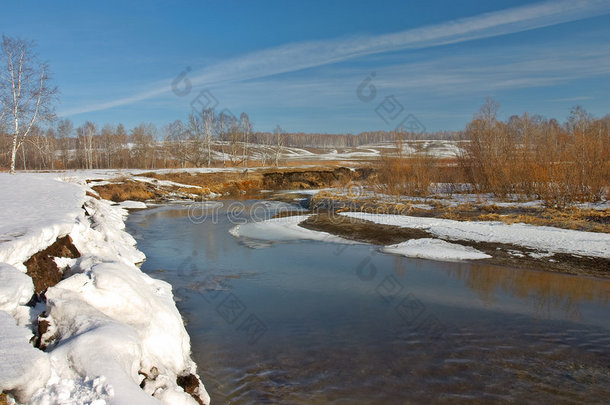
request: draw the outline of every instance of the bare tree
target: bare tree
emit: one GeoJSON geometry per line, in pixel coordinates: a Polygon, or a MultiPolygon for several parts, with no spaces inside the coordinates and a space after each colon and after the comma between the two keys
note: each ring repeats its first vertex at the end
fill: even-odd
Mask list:
{"type": "Polygon", "coordinates": [[[184,169],[185,165],[188,160],[188,150],[189,146],[188,133],[183,122],[179,120],[176,120],[165,127],[166,140],[169,151],[171,155],[174,159],[177,159],[180,167],[184,169]]]}
{"type": "Polygon", "coordinates": [[[189,137],[189,141],[188,156],[187,160],[196,167],[201,167],[203,163],[204,150],[205,144],[205,128],[204,121],[202,114],[193,112],[189,116],[187,130],[189,137]]]}
{"type": "Polygon", "coordinates": [[[67,168],[67,163],[69,160],[69,139],[73,133],[74,127],[72,123],[69,119],[63,119],[58,122],[57,127],[57,134],[59,138],[60,147],[60,151],[61,161],[63,168],[67,168]]]}
{"type": "Polygon", "coordinates": [[[33,50],[34,46],[33,42],[2,36],[2,50],[0,72],[0,102],[2,106],[2,112],[0,118],[4,120],[11,120],[12,134],[10,172],[15,173],[16,152],[20,147],[36,122],[53,119],[54,115],[52,103],[58,88],[49,86],[48,65],[39,62],[33,50]]]}
{"type": "Polygon", "coordinates": [[[205,109],[202,111],[203,123],[203,127],[205,139],[205,143],[207,152],[207,168],[211,167],[211,149],[213,132],[215,131],[216,127],[216,117],[213,109],[205,109]]]}
{"type": "Polygon", "coordinates": [[[230,147],[231,155],[231,163],[235,166],[239,164],[238,158],[239,144],[239,126],[237,120],[234,116],[229,116],[228,123],[228,135],[230,147]]]}
{"type": "Polygon", "coordinates": [[[87,169],[94,169],[94,155],[96,148],[94,142],[97,130],[97,128],[95,124],[87,120],[84,124],[77,128],[77,132],[80,149],[82,150],[84,161],[84,167],[87,169]]]}
{"type": "Polygon", "coordinates": [[[232,126],[231,123],[234,118],[231,114],[224,110],[219,113],[218,119],[218,133],[220,144],[223,162],[223,167],[226,167],[226,153],[225,148],[226,142],[230,140],[230,131],[232,126]]]}
{"type": "Polygon", "coordinates": [[[249,136],[252,130],[252,125],[246,112],[242,112],[240,116],[239,128],[243,135],[244,144],[243,147],[243,167],[246,168],[248,167],[248,148],[249,136]]]}
{"type": "Polygon", "coordinates": [[[279,161],[282,145],[283,147],[284,139],[284,134],[282,129],[278,124],[274,130],[274,134],[276,146],[275,151],[275,167],[279,166],[279,161]]]}

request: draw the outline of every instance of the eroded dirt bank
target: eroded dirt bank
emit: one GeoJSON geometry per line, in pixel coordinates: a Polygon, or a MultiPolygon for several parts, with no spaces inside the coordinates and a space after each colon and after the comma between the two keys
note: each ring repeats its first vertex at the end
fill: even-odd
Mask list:
{"type": "Polygon", "coordinates": [[[250,170],[200,173],[184,171],[177,171],[169,173],[159,173],[151,172],[132,177],[119,178],[106,181],[90,180],[92,187],[102,198],[118,202],[129,200],[141,201],[152,200],[162,200],[170,198],[192,198],[210,196],[234,196],[243,195],[254,196],[263,190],[270,190],[293,189],[297,190],[316,189],[345,186],[351,182],[365,180],[371,173],[371,169],[350,169],[343,167],[321,167],[319,168],[250,170]]]}

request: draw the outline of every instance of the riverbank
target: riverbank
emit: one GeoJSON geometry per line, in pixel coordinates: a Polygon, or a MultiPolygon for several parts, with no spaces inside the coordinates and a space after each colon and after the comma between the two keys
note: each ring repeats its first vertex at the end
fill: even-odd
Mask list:
{"type": "MultiPolygon", "coordinates": [[[[470,248],[480,252],[474,255],[460,253],[461,258],[476,258],[492,264],[606,278],[610,277],[610,260],[606,257],[595,257],[574,247],[580,243],[587,243],[586,233],[610,234],[610,204],[606,202],[594,204],[575,204],[568,207],[554,207],[545,205],[543,201],[525,199],[519,196],[508,196],[504,199],[495,198],[491,195],[471,194],[465,185],[443,184],[434,185],[428,197],[393,196],[371,192],[370,181],[376,176],[372,168],[349,169],[341,167],[306,167],[297,169],[258,169],[247,172],[233,169],[210,169],[166,171],[139,173],[135,176],[94,181],[89,183],[101,196],[115,201],[152,199],[163,202],[169,199],[272,198],[291,203],[297,198],[310,200],[308,206],[310,212],[316,214],[302,223],[302,227],[334,234],[347,239],[383,246],[388,252],[399,252],[437,249],[440,242],[459,243],[458,249],[470,248]],[[513,239],[492,241],[467,238],[444,237],[432,234],[419,226],[415,228],[400,227],[341,217],[348,212],[360,212],[454,221],[454,227],[468,227],[477,224],[491,224],[496,230],[499,224],[509,225],[508,230],[524,226],[522,234],[516,234],[513,239]],[[572,246],[563,250],[551,251],[527,245],[527,231],[546,228],[558,230],[550,235],[566,232],[560,243],[572,246]],[[294,195],[300,190],[308,195],[294,195]],[[390,245],[404,244],[397,249],[390,245]],[[293,190],[285,194],[281,190],[293,190]]],[[[443,255],[433,257],[424,251],[422,257],[443,260],[443,255]]]]}
{"type": "MultiPolygon", "coordinates": [[[[385,247],[398,245],[414,241],[441,241],[473,249],[486,255],[473,258],[490,264],[520,268],[543,270],[568,274],[610,278],[610,235],[573,231],[565,236],[568,241],[572,235],[572,251],[567,243],[563,252],[554,250],[549,246],[533,246],[527,232],[545,229],[553,231],[559,228],[527,226],[521,229],[503,228],[504,223],[480,222],[459,223],[460,221],[446,220],[457,229],[467,229],[469,224],[489,227],[484,232],[477,230],[475,236],[466,234],[459,236],[435,233],[432,224],[435,218],[425,218],[431,220],[429,224],[419,224],[415,221],[417,217],[400,216],[353,213],[338,214],[325,212],[309,216],[299,224],[303,228],[335,235],[346,239],[385,247]],[[607,239],[606,252],[594,255],[590,252],[578,250],[578,244],[586,244],[589,236],[598,236],[607,239]],[[494,239],[492,229],[494,225],[513,232],[513,238],[494,239]],[[406,226],[410,219],[414,226],[406,226]]],[[[412,250],[404,254],[416,257],[424,257],[421,252],[412,250]]],[[[438,246],[424,246],[428,250],[427,255],[434,253],[438,246]]],[[[457,260],[448,254],[444,260],[457,260]]],[[[540,238],[550,238],[553,233],[549,233],[540,238]]],[[[437,260],[443,260],[443,255],[437,254],[437,260]]],[[[603,240],[597,240],[597,244],[603,244],[603,240]]],[[[444,219],[436,219],[437,222],[444,219]]],[[[400,249],[396,253],[401,254],[400,249]]]]}
{"type": "Polygon", "coordinates": [[[196,366],[190,356],[190,340],[174,301],[170,285],[142,273],[137,265],[146,258],[135,246],[135,240],[123,230],[127,211],[99,197],[86,183],[88,176],[83,173],[19,173],[15,175],[0,174],[0,187],[3,191],[0,201],[0,315],[0,391],[22,403],[55,403],[68,397],[75,404],[208,404],[209,397],[196,372],[196,366]]]}
{"type": "Polygon", "coordinates": [[[249,169],[229,168],[223,169],[161,170],[122,174],[107,172],[87,180],[89,184],[102,198],[117,202],[129,200],[142,201],[152,200],[161,201],[176,199],[207,199],[223,197],[256,196],[265,191],[280,190],[298,190],[321,189],[346,185],[356,181],[365,180],[372,172],[368,169],[352,169],[344,167],[315,166],[298,168],[259,168],[249,169]]]}

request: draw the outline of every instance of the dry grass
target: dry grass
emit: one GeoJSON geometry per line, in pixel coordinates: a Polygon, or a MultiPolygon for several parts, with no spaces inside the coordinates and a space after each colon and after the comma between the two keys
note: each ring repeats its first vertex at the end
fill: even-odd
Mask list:
{"type": "Polygon", "coordinates": [[[447,206],[438,201],[430,201],[426,203],[434,208],[429,210],[419,208],[410,203],[389,201],[385,199],[367,198],[355,198],[349,195],[336,195],[331,192],[320,192],[311,200],[314,205],[328,206],[328,201],[332,201],[336,211],[360,211],[369,213],[406,215],[424,217],[438,217],[462,221],[500,221],[508,224],[521,223],[543,226],[551,226],[566,229],[605,233],[610,233],[610,210],[596,210],[573,207],[562,209],[542,207],[538,208],[524,208],[500,207],[493,204],[487,205],[463,204],[456,206],[447,206]]]}
{"type": "Polygon", "coordinates": [[[465,221],[499,221],[509,224],[518,223],[522,223],[541,226],[551,226],[566,229],[605,233],[610,233],[610,210],[601,210],[582,209],[575,207],[560,209],[545,208],[537,209],[531,209],[518,213],[503,212],[496,206],[486,206],[476,207],[469,205],[456,206],[442,212],[443,218],[465,221]]]}
{"type": "Polygon", "coordinates": [[[172,190],[187,194],[193,194],[206,195],[212,192],[221,194],[228,193],[232,194],[251,191],[260,189],[262,182],[262,174],[257,171],[248,173],[240,172],[197,173],[193,173],[181,171],[161,174],[152,172],[142,174],[142,176],[153,178],[160,180],[167,180],[187,185],[198,186],[199,189],[183,187],[177,187],[172,190]]]}
{"type": "Polygon", "coordinates": [[[6,405],[8,404],[7,395],[4,393],[0,393],[0,405],[6,405]]]}
{"type": "Polygon", "coordinates": [[[158,196],[151,185],[145,183],[131,180],[126,180],[120,182],[93,187],[94,190],[99,193],[101,198],[117,202],[128,200],[143,201],[152,199],[158,196]]]}

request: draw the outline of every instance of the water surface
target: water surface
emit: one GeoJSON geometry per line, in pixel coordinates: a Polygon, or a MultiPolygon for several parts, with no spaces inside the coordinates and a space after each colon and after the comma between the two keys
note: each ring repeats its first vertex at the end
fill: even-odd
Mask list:
{"type": "MultiPolygon", "coordinates": [[[[179,203],[131,213],[127,226],[148,258],[142,267],[145,272],[170,282],[191,338],[193,357],[214,403],[246,404],[265,403],[300,404],[364,404],[508,402],[531,403],[605,403],[610,397],[610,281],[472,263],[444,263],[383,254],[371,245],[342,245],[319,242],[302,242],[270,244],[239,240],[227,233],[234,223],[251,216],[247,208],[243,212],[226,200],[210,205],[206,216],[189,217],[189,207],[179,203]]],[[[265,216],[258,203],[256,217],[265,216]]]]}

